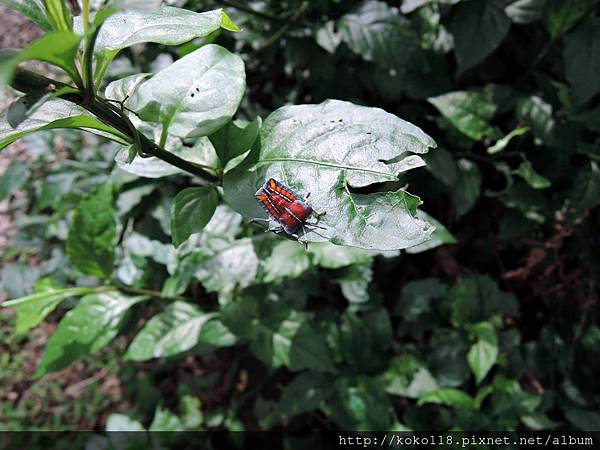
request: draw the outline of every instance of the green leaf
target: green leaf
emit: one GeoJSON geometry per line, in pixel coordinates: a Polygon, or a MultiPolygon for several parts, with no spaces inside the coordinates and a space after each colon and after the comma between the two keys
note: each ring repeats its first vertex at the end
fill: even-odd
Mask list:
{"type": "MultiPolygon", "coordinates": [[[[155,157],[143,157],[136,154],[132,160],[130,157],[130,147],[122,147],[115,157],[115,160],[120,169],[137,176],[149,178],[159,178],[177,174],[188,174],[177,167],[155,157]]],[[[210,141],[205,137],[198,139],[193,147],[182,145],[181,140],[174,138],[167,138],[166,150],[189,162],[203,166],[206,168],[218,166],[218,159],[210,141]]],[[[153,129],[149,124],[139,121],[139,127],[134,119],[133,121],[139,130],[153,129]]]]}
{"type": "Polygon", "coordinates": [[[52,31],[52,28],[47,17],[43,2],[43,0],[0,0],[0,3],[15,11],[19,12],[30,19],[46,32],[52,31]]]}
{"type": "Polygon", "coordinates": [[[507,16],[504,9],[508,5],[508,0],[488,0],[484,1],[468,1],[462,2],[455,8],[451,29],[454,39],[456,56],[459,70],[459,74],[476,65],[482,61],[499,46],[509,31],[511,20],[507,16]]]}
{"type": "Polygon", "coordinates": [[[217,45],[209,44],[185,56],[141,84],[129,103],[142,119],[149,122],[158,122],[168,129],[170,134],[183,138],[198,137],[211,134],[227,123],[235,113],[241,101],[245,88],[245,78],[244,65],[240,57],[217,45]]]}
{"type": "Polygon", "coordinates": [[[67,239],[67,252],[72,263],[81,273],[102,278],[110,278],[113,268],[115,253],[116,228],[113,195],[113,185],[107,182],[95,189],[92,193],[82,200],[75,211],[67,239]]]}
{"type": "Polygon", "coordinates": [[[495,281],[488,276],[477,275],[463,278],[451,288],[447,295],[447,299],[451,307],[451,320],[456,325],[463,325],[476,323],[489,320],[493,316],[499,314],[506,314],[513,317],[518,316],[518,305],[515,298],[512,294],[504,293],[500,291],[495,281]]]}
{"type": "Polygon", "coordinates": [[[525,160],[519,166],[514,173],[518,174],[520,176],[532,187],[536,189],[544,189],[550,187],[551,185],[550,181],[536,172],[533,167],[529,161],[525,160]]]}
{"type": "Polygon", "coordinates": [[[30,171],[27,164],[16,163],[12,163],[5,171],[4,173],[0,175],[0,202],[9,196],[18,191],[27,183],[30,175],[30,171]]]}
{"type": "Polygon", "coordinates": [[[362,264],[371,262],[376,253],[367,250],[351,247],[335,245],[328,242],[310,244],[308,252],[312,257],[313,264],[329,269],[336,269],[355,264],[362,264]]]}
{"type": "Polygon", "coordinates": [[[61,289],[48,278],[38,281],[34,287],[37,293],[5,302],[1,306],[13,308],[17,315],[14,335],[23,335],[28,331],[41,323],[48,314],[49,314],[64,300],[71,297],[85,295],[94,292],[93,288],[78,287],[61,289]]]}
{"type": "Polygon", "coordinates": [[[184,431],[183,425],[180,419],[169,410],[158,407],[155,412],[153,420],[149,428],[149,431],[153,432],[184,431]]]}
{"type": "Polygon", "coordinates": [[[326,229],[309,231],[301,238],[311,242],[330,240],[334,244],[381,250],[395,250],[415,245],[425,240],[432,231],[431,226],[416,216],[416,209],[421,200],[403,190],[370,194],[354,194],[350,188],[388,181],[396,181],[399,173],[425,164],[422,158],[409,152],[424,153],[436,145],[432,139],[415,126],[379,109],[359,106],[347,102],[329,100],[318,105],[303,105],[282,107],[266,119],[260,132],[261,148],[252,151],[241,165],[226,173],[224,181],[224,196],[227,203],[248,218],[261,217],[264,213],[254,198],[254,193],[270,176],[284,183],[301,195],[311,192],[310,202],[315,211],[327,212],[318,222],[326,229]]]}
{"type": "Polygon", "coordinates": [[[214,214],[218,201],[217,193],[213,187],[193,187],[184,189],[177,194],[174,199],[171,214],[171,230],[174,245],[177,247],[187,240],[191,234],[199,232],[206,226],[214,214]]]}
{"type": "Polygon", "coordinates": [[[546,0],[516,0],[505,8],[506,15],[511,19],[513,23],[522,24],[526,24],[534,22],[541,19],[543,17],[546,0]]]}
{"type": "Polygon", "coordinates": [[[449,92],[436,97],[429,98],[428,101],[436,107],[445,118],[449,120],[452,125],[464,134],[474,140],[480,140],[487,136],[496,136],[497,130],[489,123],[495,114],[497,107],[493,100],[494,92],[493,88],[489,87],[483,90],[477,90],[449,92]]]}
{"type": "Polygon", "coordinates": [[[572,187],[569,192],[569,197],[575,212],[581,213],[596,206],[600,200],[600,170],[597,165],[597,164],[593,162],[578,172],[572,187]]]}
{"type": "Polygon", "coordinates": [[[264,279],[265,282],[272,282],[287,277],[294,278],[299,276],[311,267],[309,255],[303,247],[296,242],[286,240],[275,245],[271,254],[265,262],[265,268],[266,275],[264,279]]]}
{"type": "MultiPolygon", "coordinates": [[[[222,28],[232,31],[237,31],[230,18],[220,9],[199,13],[184,9],[166,6],[161,6],[150,11],[144,11],[132,9],[114,14],[106,19],[98,35],[94,51],[98,60],[95,75],[97,81],[102,79],[112,59],[122,50],[133,45],[150,42],[165,45],[178,45],[196,38],[205,37],[222,28]]],[[[75,30],[80,33],[83,29],[81,17],[75,17],[75,30]]]]}
{"type": "Polygon", "coordinates": [[[441,389],[426,393],[419,398],[418,405],[422,405],[428,403],[441,404],[454,407],[458,409],[462,409],[471,410],[475,408],[474,399],[468,394],[461,390],[453,388],[439,388],[441,389]]]}
{"type": "Polygon", "coordinates": [[[385,68],[398,70],[410,67],[420,68],[428,64],[422,52],[418,36],[413,29],[407,19],[399,15],[397,9],[389,6],[384,2],[371,0],[367,0],[360,3],[355,10],[342,16],[337,23],[337,29],[343,40],[353,52],[367,61],[372,61],[385,68]],[[398,51],[399,47],[403,51],[398,51]]]}
{"type": "Polygon", "coordinates": [[[517,116],[527,127],[531,129],[532,133],[546,145],[551,147],[560,148],[570,145],[572,138],[561,127],[554,118],[552,105],[547,102],[543,99],[537,96],[531,96],[519,102],[517,106],[517,116]]]}
{"type": "Polygon", "coordinates": [[[567,1],[559,0],[546,0],[545,9],[545,22],[552,39],[554,40],[570,30],[580,19],[589,14],[598,2],[598,0],[571,0],[567,1]]]}
{"type": "Polygon", "coordinates": [[[258,116],[254,121],[245,123],[238,121],[232,121],[208,137],[209,138],[219,158],[222,167],[226,166],[227,162],[249,150],[256,140],[261,125],[261,121],[258,116]]]}
{"type": "Polygon", "coordinates": [[[523,135],[530,131],[528,127],[519,127],[521,128],[516,128],[500,139],[498,139],[496,143],[492,146],[488,147],[487,151],[489,154],[493,154],[498,153],[504,150],[510,141],[515,137],[523,135]]]}
{"type": "Polygon", "coordinates": [[[254,337],[251,348],[258,357],[274,368],[284,366],[293,371],[299,371],[305,369],[310,369],[323,372],[335,372],[330,352],[322,336],[308,323],[305,315],[297,312],[292,312],[274,327],[268,327],[262,324],[254,329],[254,337]]]}
{"type": "Polygon", "coordinates": [[[73,23],[71,14],[65,0],[43,0],[47,15],[48,20],[55,31],[71,31],[73,23]]]}
{"type": "Polygon", "coordinates": [[[284,414],[296,415],[315,410],[319,408],[334,392],[330,378],[318,372],[307,371],[302,373],[297,376],[288,384],[284,388],[279,401],[278,408],[284,414]]]}
{"type": "Polygon", "coordinates": [[[452,200],[458,217],[460,217],[468,212],[474,206],[480,195],[482,181],[480,172],[476,164],[466,159],[460,159],[458,162],[459,173],[457,182],[452,191],[452,200]]]}
{"type": "Polygon", "coordinates": [[[392,395],[401,396],[411,398],[418,398],[427,393],[437,390],[439,387],[435,379],[431,374],[424,363],[412,355],[406,354],[406,355],[394,357],[390,363],[390,367],[382,374],[380,378],[385,387],[386,392],[392,395]]]}
{"type": "Polygon", "coordinates": [[[94,118],[82,108],[64,100],[56,99],[50,99],[38,108],[15,128],[11,127],[5,118],[0,118],[0,151],[18,139],[28,134],[36,131],[60,128],[80,128],[92,131],[120,142],[126,142],[128,138],[121,133],[109,126],[94,118]]]}
{"type": "Polygon", "coordinates": [[[474,375],[477,384],[480,384],[485,377],[496,362],[498,355],[498,338],[494,327],[488,322],[482,322],[469,327],[469,332],[475,336],[476,341],[471,347],[467,355],[467,359],[474,375]]]}
{"type": "Polygon", "coordinates": [[[19,61],[34,60],[44,61],[57,66],[61,68],[67,72],[72,80],[79,80],[79,75],[76,68],[75,62],[82,37],[69,31],[58,31],[47,34],[35,41],[28,47],[19,54],[19,61]]]}
{"type": "Polygon", "coordinates": [[[419,214],[423,220],[434,225],[435,229],[428,240],[416,246],[410,247],[405,250],[409,254],[414,254],[423,252],[447,244],[453,244],[457,242],[455,237],[438,221],[423,211],[419,211],[419,214]]]}
{"type": "Polygon", "coordinates": [[[108,418],[106,424],[106,432],[120,432],[129,431],[133,432],[140,431],[145,431],[145,429],[141,423],[133,419],[126,415],[122,414],[111,414],[108,418]]]}
{"type": "Polygon", "coordinates": [[[373,431],[390,430],[394,419],[394,414],[390,399],[377,379],[368,377],[360,377],[356,379],[338,378],[334,385],[336,393],[334,397],[328,400],[322,408],[326,415],[338,425],[341,429],[348,430],[373,431]]]}
{"type": "MultiPolygon", "coordinates": [[[[196,306],[185,302],[177,301],[168,305],[165,310],[148,321],[144,327],[137,335],[129,347],[124,357],[129,360],[142,361],[154,358],[167,357],[189,350],[200,342],[207,342],[204,338],[207,324],[212,320],[216,320],[216,313],[209,313],[202,311],[196,306]]],[[[230,334],[226,345],[231,345],[235,342],[235,338],[230,334]]]]}
{"type": "Polygon", "coordinates": [[[370,299],[369,290],[369,286],[372,280],[373,274],[370,261],[368,264],[360,265],[354,265],[349,267],[342,276],[336,279],[340,286],[343,296],[352,304],[357,305],[367,303],[370,299]]]}
{"type": "Polygon", "coordinates": [[[600,91],[600,50],[600,19],[594,18],[583,23],[575,29],[564,38],[563,56],[566,76],[571,88],[573,100],[576,104],[582,104],[589,100],[600,91]]]}
{"type": "Polygon", "coordinates": [[[36,373],[36,377],[42,376],[48,372],[62,370],[76,360],[84,356],[93,354],[110,342],[117,334],[125,314],[131,306],[145,299],[145,297],[128,297],[116,292],[107,292],[88,295],[82,298],[73,310],[69,311],[61,321],[56,330],[49,339],[43,356],[36,373]]]}

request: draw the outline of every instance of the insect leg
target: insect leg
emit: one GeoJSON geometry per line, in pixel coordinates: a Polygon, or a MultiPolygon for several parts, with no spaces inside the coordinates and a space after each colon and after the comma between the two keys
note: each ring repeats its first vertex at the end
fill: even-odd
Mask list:
{"type": "Polygon", "coordinates": [[[321,226],[320,226],[316,224],[310,223],[305,223],[305,226],[310,227],[326,230],[328,228],[321,226]]]}

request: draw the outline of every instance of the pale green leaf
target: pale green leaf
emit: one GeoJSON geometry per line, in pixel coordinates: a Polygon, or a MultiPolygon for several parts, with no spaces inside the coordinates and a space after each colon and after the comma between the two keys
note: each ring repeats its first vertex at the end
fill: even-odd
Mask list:
{"type": "Polygon", "coordinates": [[[385,387],[386,392],[392,395],[401,396],[411,398],[418,398],[423,395],[438,389],[438,385],[435,379],[431,374],[424,363],[412,355],[407,354],[393,358],[390,362],[390,367],[382,374],[380,378],[385,387]]]}
{"type": "Polygon", "coordinates": [[[461,390],[453,388],[441,388],[437,390],[423,394],[418,400],[418,404],[421,405],[429,403],[441,404],[454,407],[458,409],[464,409],[469,410],[474,409],[475,406],[473,398],[465,392],[461,390]]]}
{"type": "Polygon", "coordinates": [[[94,292],[93,288],[78,287],[62,289],[56,285],[41,282],[48,279],[43,279],[34,286],[36,293],[23,297],[11,300],[3,303],[2,307],[10,307],[14,309],[17,315],[14,335],[23,335],[32,328],[40,324],[48,314],[49,314],[64,300],[71,297],[84,295],[94,292]]]}
{"type": "Polygon", "coordinates": [[[471,347],[467,355],[467,359],[474,375],[477,384],[480,384],[485,377],[496,362],[498,355],[498,340],[496,332],[493,326],[488,322],[482,322],[469,327],[469,331],[474,335],[476,341],[471,347]]]}
{"type": "Polygon", "coordinates": [[[416,208],[421,203],[419,199],[403,190],[370,194],[354,194],[350,187],[362,187],[374,183],[397,180],[399,173],[425,164],[422,158],[414,153],[426,153],[430,147],[435,147],[435,142],[417,127],[380,109],[364,107],[341,101],[330,100],[318,105],[300,105],[283,107],[273,113],[265,120],[260,134],[261,148],[252,151],[244,162],[226,174],[224,181],[224,196],[229,205],[248,218],[263,217],[264,213],[254,198],[254,193],[267,179],[272,177],[282,182],[301,195],[311,192],[310,203],[315,211],[326,212],[318,224],[326,229],[300,231],[302,240],[313,242],[328,240],[332,243],[381,250],[395,250],[416,245],[426,239],[433,229],[416,215],[416,208]]]}
{"type": "MultiPolygon", "coordinates": [[[[189,350],[201,342],[208,342],[204,338],[205,328],[210,321],[217,320],[216,313],[208,313],[201,310],[196,306],[185,302],[177,301],[168,305],[164,311],[150,319],[135,338],[129,347],[125,356],[127,360],[142,361],[155,358],[172,356],[185,351],[189,350]]],[[[221,341],[226,345],[232,345],[235,341],[234,337],[229,333],[229,339],[221,341]]],[[[215,342],[209,339],[210,344],[215,342]]]]}
{"type": "Polygon", "coordinates": [[[532,165],[529,161],[525,160],[519,166],[514,172],[516,174],[522,177],[529,185],[535,189],[544,189],[550,187],[551,185],[550,181],[535,171],[532,165]]]}
{"type": "Polygon", "coordinates": [[[475,140],[479,140],[487,136],[494,136],[498,133],[490,123],[497,109],[497,107],[493,100],[493,89],[488,88],[483,90],[459,91],[449,92],[436,97],[429,98],[428,101],[436,107],[445,118],[449,120],[451,124],[464,134],[475,140]]]}
{"type": "Polygon", "coordinates": [[[82,128],[111,138],[120,142],[126,142],[128,138],[116,130],[91,116],[83,108],[61,99],[50,99],[43,104],[24,120],[15,128],[11,127],[5,118],[0,118],[0,150],[4,148],[20,138],[35,131],[59,128],[82,128]]]}
{"type": "Polygon", "coordinates": [[[244,65],[240,57],[217,45],[209,44],[185,56],[141,84],[129,103],[142,119],[149,122],[157,122],[168,128],[170,134],[184,138],[205,136],[214,132],[229,121],[236,112],[245,90],[245,76],[244,65]]]}
{"type": "Polygon", "coordinates": [[[526,24],[534,22],[541,19],[543,17],[546,0],[516,0],[506,7],[505,10],[506,15],[511,19],[513,23],[522,24],[526,24]]]}
{"type": "MultiPolygon", "coordinates": [[[[98,59],[95,78],[100,81],[113,58],[117,55],[119,51],[133,45],[150,42],[166,45],[178,45],[200,37],[204,37],[222,28],[233,31],[237,28],[225,13],[220,9],[199,13],[184,9],[167,6],[162,6],[148,11],[131,9],[114,14],[107,18],[99,32],[94,50],[98,59]]],[[[81,33],[83,29],[81,16],[75,18],[75,30],[81,33]]]]}

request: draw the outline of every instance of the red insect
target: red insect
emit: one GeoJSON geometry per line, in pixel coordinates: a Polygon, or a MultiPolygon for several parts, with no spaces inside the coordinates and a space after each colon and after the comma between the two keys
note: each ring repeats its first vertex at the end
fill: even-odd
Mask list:
{"type": "MultiPolygon", "coordinates": [[[[306,233],[305,227],[309,227],[324,228],[312,223],[308,223],[307,219],[314,215],[317,219],[327,213],[325,212],[320,213],[315,211],[306,201],[310,194],[309,192],[302,201],[295,192],[286,186],[272,178],[265,182],[263,186],[256,192],[255,196],[257,200],[269,215],[270,219],[254,219],[251,221],[264,221],[269,222],[274,221],[279,225],[274,228],[269,227],[267,231],[272,231],[276,233],[284,232],[300,241],[297,233],[300,228],[306,233]]],[[[301,241],[306,247],[307,241],[301,241]]]]}

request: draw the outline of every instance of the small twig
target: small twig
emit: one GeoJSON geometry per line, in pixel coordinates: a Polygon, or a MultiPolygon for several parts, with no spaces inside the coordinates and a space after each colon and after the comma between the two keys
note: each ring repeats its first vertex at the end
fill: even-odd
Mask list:
{"type": "Polygon", "coordinates": [[[88,386],[94,383],[104,377],[108,372],[108,368],[103,368],[92,376],[86,379],[80,381],[70,386],[65,389],[65,394],[70,397],[75,398],[88,386]]]}

